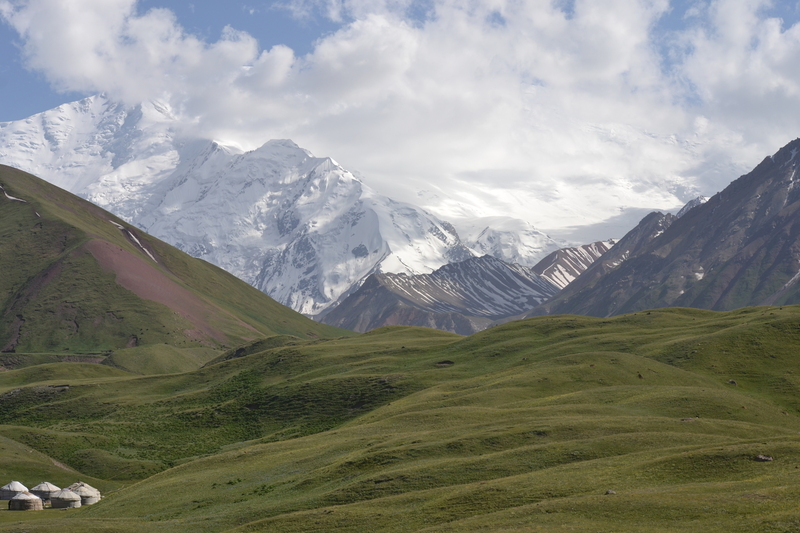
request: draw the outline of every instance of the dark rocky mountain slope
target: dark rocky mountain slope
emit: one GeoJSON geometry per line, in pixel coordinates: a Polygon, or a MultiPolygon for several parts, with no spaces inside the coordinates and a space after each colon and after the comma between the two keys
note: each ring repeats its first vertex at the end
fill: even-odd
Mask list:
{"type": "Polygon", "coordinates": [[[763,161],[752,171],[736,180],[705,203],[692,207],[679,218],[658,213],[649,215],[611,250],[550,302],[536,309],[532,314],[579,314],[606,316],[668,306],[682,306],[716,310],[728,310],[751,305],[800,303],[800,196],[797,172],[800,139],[796,139],[763,161]]]}

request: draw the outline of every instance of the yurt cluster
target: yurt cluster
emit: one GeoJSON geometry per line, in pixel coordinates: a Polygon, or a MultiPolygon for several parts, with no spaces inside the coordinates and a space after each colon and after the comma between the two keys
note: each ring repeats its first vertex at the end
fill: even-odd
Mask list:
{"type": "Polygon", "coordinates": [[[56,508],[61,509],[74,508],[97,503],[101,498],[100,492],[93,487],[83,482],[77,482],[66,488],[62,489],[48,482],[43,482],[29,490],[21,483],[17,481],[12,481],[0,488],[0,500],[8,500],[8,510],[42,510],[46,508],[56,508]]]}

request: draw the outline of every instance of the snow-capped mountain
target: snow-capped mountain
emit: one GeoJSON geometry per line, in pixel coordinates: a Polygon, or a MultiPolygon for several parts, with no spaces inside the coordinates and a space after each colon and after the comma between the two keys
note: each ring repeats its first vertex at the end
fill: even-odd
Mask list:
{"type": "Polygon", "coordinates": [[[87,197],[94,191],[94,202],[102,205],[126,206],[128,212],[120,214],[129,219],[149,186],[172,173],[180,160],[182,144],[177,141],[178,121],[167,106],[151,102],[130,108],[101,96],[93,96],[77,102],[69,103],[19,121],[0,123],[0,162],[27,171],[71,192],[87,197]]]}
{"type": "Polygon", "coordinates": [[[306,314],[317,315],[356,289],[371,272],[427,274],[442,266],[484,252],[530,264],[550,251],[552,240],[530,227],[517,237],[508,226],[479,232],[470,249],[462,243],[453,226],[421,208],[379,195],[330,158],[316,158],[290,141],[270,141],[257,150],[246,152],[236,147],[185,135],[185,125],[168,106],[153,101],[129,108],[97,95],[16,122],[0,123],[0,162],[35,174],[59,186],[88,199],[196,257],[204,258],[263,290],[278,301],[306,314]],[[510,248],[489,237],[503,231],[503,241],[516,243],[510,248]]]}
{"type": "Polygon", "coordinates": [[[372,272],[384,270],[412,274],[428,272],[447,263],[468,258],[472,254],[462,244],[450,225],[417,207],[397,202],[377,194],[330,158],[316,158],[290,141],[276,139],[251,152],[240,153],[212,142],[190,162],[182,163],[174,173],[156,186],[135,222],[152,234],[173,240],[188,253],[219,265],[285,304],[306,314],[314,315],[325,309],[372,272]]]}

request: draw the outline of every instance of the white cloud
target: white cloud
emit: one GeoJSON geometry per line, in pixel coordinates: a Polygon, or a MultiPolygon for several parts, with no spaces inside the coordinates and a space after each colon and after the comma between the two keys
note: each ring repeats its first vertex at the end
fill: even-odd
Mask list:
{"type": "Polygon", "coordinates": [[[800,56],[800,24],[784,29],[782,20],[763,16],[764,11],[771,3],[764,0],[718,0],[709,6],[707,26],[698,29],[687,37],[693,49],[686,57],[682,70],[697,90],[706,114],[732,130],[741,132],[746,142],[757,144],[785,142],[787,132],[793,131],[797,135],[800,116],[800,71],[797,67],[800,56]]]}
{"type": "Polygon", "coordinates": [[[285,45],[262,51],[253,36],[228,28],[217,42],[209,43],[185,32],[171,12],[161,9],[138,12],[136,0],[0,0],[1,15],[22,35],[27,62],[63,90],[102,91],[130,103],[153,98],[169,99],[195,131],[253,148],[270,138],[289,137],[320,155],[329,155],[361,173],[376,188],[404,199],[421,201],[452,217],[465,213],[520,216],[541,227],[567,227],[619,218],[620,208],[673,208],[693,195],[714,193],[759,160],[796,136],[800,122],[800,28],[765,16],[766,0],[719,0],[686,6],[683,27],[656,36],[654,26],[672,7],[667,0],[576,0],[568,13],[549,0],[455,0],[293,0],[282,5],[300,17],[320,13],[343,24],[338,32],[319,38],[312,53],[299,57],[285,45]]]}

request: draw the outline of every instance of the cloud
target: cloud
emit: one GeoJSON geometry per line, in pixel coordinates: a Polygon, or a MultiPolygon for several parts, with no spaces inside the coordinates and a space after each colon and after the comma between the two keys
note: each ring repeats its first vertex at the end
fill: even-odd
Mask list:
{"type": "Polygon", "coordinates": [[[681,70],[692,83],[708,115],[731,128],[742,132],[746,141],[758,143],[764,138],[769,142],[779,142],[789,129],[799,130],[800,109],[797,105],[800,95],[800,71],[797,66],[800,55],[800,23],[784,29],[784,21],[778,18],[765,16],[763,11],[772,4],[763,0],[738,1],[720,0],[709,5],[706,24],[685,36],[691,46],[681,70]]]}
{"type": "Polygon", "coordinates": [[[360,171],[374,188],[406,200],[422,202],[445,215],[515,215],[547,229],[619,219],[619,209],[673,208],[697,194],[711,194],[797,135],[800,116],[800,26],[769,16],[769,2],[756,0],[720,0],[679,4],[661,0],[627,0],[556,2],[538,0],[290,0],[281,5],[299,17],[325,16],[340,23],[340,30],[320,37],[311,53],[299,57],[285,45],[263,50],[253,36],[228,27],[214,43],[186,33],[172,12],[161,8],[141,12],[135,0],[0,0],[0,15],[21,34],[26,62],[62,90],[105,93],[132,104],[147,99],[167,99],[195,132],[253,148],[270,138],[291,138],[319,155],[330,155],[349,168],[360,171]],[[680,27],[658,27],[666,15],[682,8],[680,27]]]}
{"type": "Polygon", "coordinates": [[[208,44],[184,32],[171,11],[164,9],[153,9],[141,14],[137,13],[135,0],[38,0],[29,2],[0,2],[0,13],[20,34],[24,41],[23,52],[29,67],[42,72],[58,90],[83,92],[102,91],[131,104],[164,95],[191,99],[197,88],[210,79],[218,86],[231,81],[244,63],[252,62],[258,51],[257,41],[247,34],[227,28],[218,42],[208,44]]]}

